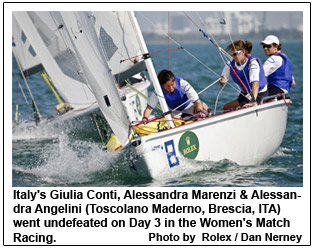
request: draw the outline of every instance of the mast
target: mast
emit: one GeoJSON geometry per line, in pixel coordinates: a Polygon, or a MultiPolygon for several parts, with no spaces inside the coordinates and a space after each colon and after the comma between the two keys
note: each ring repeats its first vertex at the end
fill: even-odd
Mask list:
{"type": "Polygon", "coordinates": [[[32,94],[32,92],[30,88],[27,80],[23,72],[23,70],[20,64],[17,55],[16,57],[16,53],[14,47],[12,49],[14,57],[15,57],[18,67],[24,81],[28,91],[32,100],[32,103],[34,111],[34,119],[37,126],[41,119],[41,115],[38,108],[35,100],[32,94]]]}
{"type": "MultiPolygon", "coordinates": [[[[172,120],[171,114],[169,112],[169,109],[165,99],[159,82],[153,65],[150,56],[149,57],[145,59],[146,66],[149,74],[154,87],[162,109],[163,113],[168,113],[165,116],[166,119],[169,127],[172,128],[174,127],[174,124],[172,120]]],[[[136,30],[136,33],[139,44],[143,54],[149,54],[148,50],[143,37],[142,33],[135,16],[133,11],[130,11],[129,13],[128,11],[129,17],[133,25],[136,30]]]]}

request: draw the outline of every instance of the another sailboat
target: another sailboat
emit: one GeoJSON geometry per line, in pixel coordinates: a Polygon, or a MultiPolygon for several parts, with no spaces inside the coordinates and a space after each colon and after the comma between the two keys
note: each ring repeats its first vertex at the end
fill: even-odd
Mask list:
{"type": "Polygon", "coordinates": [[[100,44],[96,36],[96,28],[94,14],[90,12],[58,12],[59,22],[64,24],[64,30],[75,52],[76,59],[80,62],[84,77],[92,89],[102,112],[123,147],[123,153],[128,159],[136,157],[136,161],[128,162],[136,173],[159,179],[165,174],[174,175],[181,175],[192,158],[201,161],[217,161],[228,159],[242,165],[250,165],[259,164],[266,160],[275,152],[282,142],[287,122],[288,104],[292,101],[284,96],[272,96],[261,104],[201,119],[179,123],[182,125],[176,125],[170,115],[151,60],[138,24],[133,12],[126,13],[135,31],[133,34],[145,56],[142,58],[159,99],[165,118],[150,120],[154,122],[167,124],[163,129],[159,128],[154,132],[140,134],[136,128],[143,124],[136,125],[128,118],[115,86],[115,79],[105,56],[100,48],[100,44]],[[251,137],[239,143],[242,137],[251,137]]]}
{"type": "MultiPolygon", "coordinates": [[[[40,127],[51,126],[63,126],[67,123],[73,123],[76,127],[82,116],[88,122],[81,126],[90,125],[90,120],[94,120],[94,114],[102,114],[99,109],[97,101],[91,88],[83,75],[84,71],[81,70],[81,63],[74,54],[74,50],[63,31],[63,24],[57,12],[13,12],[13,51],[20,69],[20,74],[26,79],[35,73],[42,72],[45,79],[53,91],[58,101],[56,108],[58,112],[56,115],[48,118],[41,118],[39,111],[40,106],[36,106],[36,111],[39,119],[36,124],[40,127]]],[[[110,65],[112,72],[115,77],[115,83],[120,85],[118,89],[114,85],[119,99],[125,110],[126,115],[133,121],[141,119],[142,110],[146,105],[146,99],[142,96],[147,95],[147,89],[150,83],[142,73],[145,69],[141,62],[134,64],[132,59],[120,64],[120,56],[126,57],[130,54],[134,55],[141,54],[140,48],[132,38],[133,28],[128,25],[127,16],[122,13],[116,12],[107,12],[104,16],[102,12],[95,12],[92,17],[95,33],[93,38],[97,40],[99,52],[103,54],[110,65]]],[[[34,127],[34,124],[24,124],[22,125],[17,125],[16,128],[34,127]]]]}

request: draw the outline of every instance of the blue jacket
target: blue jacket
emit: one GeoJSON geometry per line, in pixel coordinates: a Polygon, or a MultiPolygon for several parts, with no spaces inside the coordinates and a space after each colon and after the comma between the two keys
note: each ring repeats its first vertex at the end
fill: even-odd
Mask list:
{"type": "Polygon", "coordinates": [[[272,85],[286,90],[289,91],[291,86],[292,80],[292,64],[291,62],[285,54],[281,53],[276,53],[272,55],[274,56],[278,56],[282,57],[283,61],[282,65],[278,68],[275,72],[268,76],[268,85],[272,85]]]}
{"type": "MultiPolygon", "coordinates": [[[[243,70],[236,70],[235,67],[235,62],[233,59],[231,63],[231,68],[232,68],[234,69],[241,80],[245,85],[248,90],[248,92],[251,91],[252,86],[252,82],[249,82],[249,68],[250,62],[252,59],[256,59],[259,64],[260,69],[259,82],[259,92],[266,86],[267,82],[267,80],[264,73],[263,66],[259,58],[255,57],[257,56],[247,55],[248,61],[246,65],[243,70]]],[[[230,70],[230,74],[234,82],[238,84],[241,88],[243,92],[247,93],[240,81],[237,77],[233,72],[232,69],[231,69],[230,70]]]]}
{"type": "MultiPolygon", "coordinates": [[[[188,100],[188,98],[186,94],[183,91],[182,92],[180,80],[181,82],[181,77],[175,77],[175,79],[176,83],[174,92],[171,93],[169,92],[161,85],[162,90],[168,106],[170,109],[174,109],[180,105],[188,100]]],[[[179,108],[177,110],[181,111],[185,109],[190,103],[190,101],[183,105],[179,108]]]]}

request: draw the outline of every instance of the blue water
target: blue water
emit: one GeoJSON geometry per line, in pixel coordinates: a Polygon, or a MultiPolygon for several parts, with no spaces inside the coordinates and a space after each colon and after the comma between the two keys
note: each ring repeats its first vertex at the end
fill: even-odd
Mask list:
{"type": "MultiPolygon", "coordinates": [[[[110,153],[104,150],[104,146],[95,128],[90,126],[87,132],[75,132],[70,129],[58,130],[52,130],[20,131],[13,134],[13,165],[13,186],[189,186],[279,186],[294,187],[303,185],[303,72],[302,55],[303,49],[302,42],[284,42],[282,51],[288,55],[293,64],[293,71],[296,81],[296,86],[291,89],[290,95],[293,101],[289,109],[287,128],[284,139],[280,147],[272,157],[261,165],[253,166],[240,166],[230,161],[214,162],[202,162],[190,161],[193,173],[188,174],[181,177],[174,177],[161,180],[139,177],[129,171],[124,160],[120,161],[118,153],[110,153]]],[[[180,44],[190,53],[197,57],[200,63],[183,50],[170,51],[169,68],[177,75],[183,77],[192,84],[198,92],[217,79],[217,74],[221,74],[224,65],[216,49],[210,43],[198,44],[180,44]]],[[[42,116],[47,117],[55,114],[54,106],[58,104],[48,87],[38,75],[34,75],[29,78],[30,85],[42,116]]],[[[19,103],[19,124],[32,120],[32,109],[31,104],[26,104],[21,94],[17,89],[17,75],[18,69],[14,61],[13,66],[13,80],[12,119],[14,123],[15,105],[19,103]]],[[[213,109],[220,89],[220,85],[215,85],[199,96],[213,109]]],[[[218,102],[217,110],[221,112],[223,104],[236,98],[239,93],[228,85],[222,93],[218,102]]],[[[168,68],[168,52],[153,53],[152,58],[157,73],[164,68],[168,68]]],[[[266,58],[260,45],[255,42],[252,54],[257,56],[264,62],[266,58]]],[[[167,48],[167,44],[148,44],[149,51],[159,51],[167,48]]],[[[171,48],[178,47],[171,43],[171,48]]],[[[25,91],[25,85],[21,82],[25,91]]]]}

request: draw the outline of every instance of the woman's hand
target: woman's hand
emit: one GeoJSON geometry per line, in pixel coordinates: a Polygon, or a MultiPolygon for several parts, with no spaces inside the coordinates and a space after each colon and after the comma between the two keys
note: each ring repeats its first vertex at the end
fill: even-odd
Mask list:
{"type": "Polygon", "coordinates": [[[197,114],[203,115],[203,117],[210,116],[211,116],[211,112],[209,108],[205,103],[200,100],[199,100],[194,103],[195,107],[194,109],[194,113],[197,114]]]}
{"type": "Polygon", "coordinates": [[[228,80],[225,76],[221,75],[221,78],[218,82],[219,85],[224,86],[226,84],[228,80]]]}

